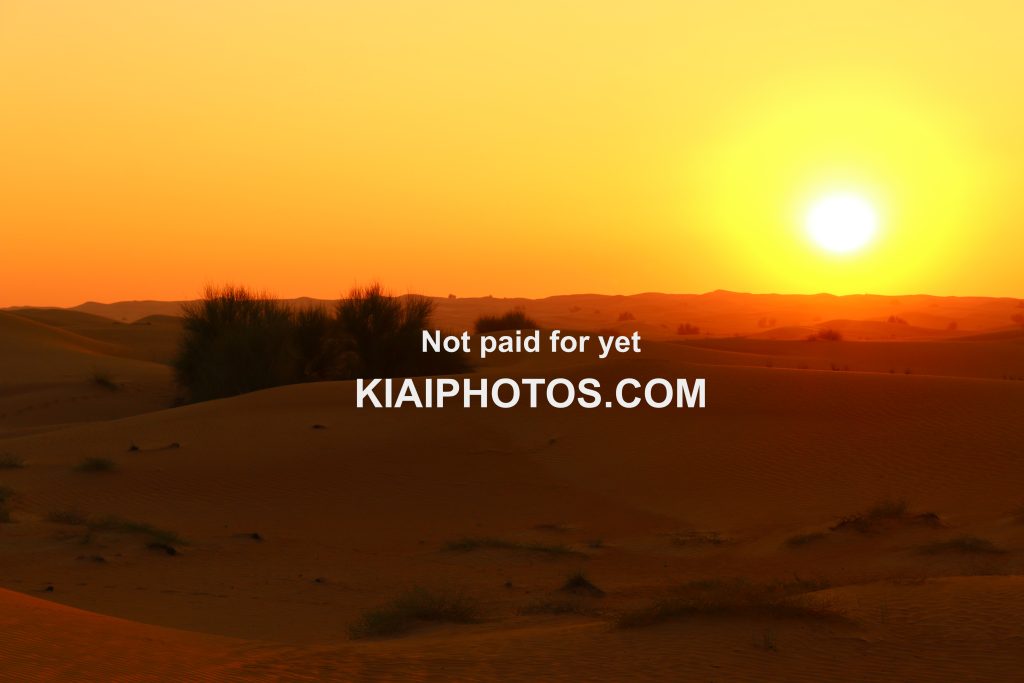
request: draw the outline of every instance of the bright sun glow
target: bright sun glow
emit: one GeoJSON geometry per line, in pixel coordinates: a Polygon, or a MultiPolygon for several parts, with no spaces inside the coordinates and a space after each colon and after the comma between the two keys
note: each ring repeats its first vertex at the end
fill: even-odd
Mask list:
{"type": "Polygon", "coordinates": [[[877,228],[877,217],[872,205],[858,195],[843,193],[828,195],[819,199],[812,204],[806,216],[806,229],[816,244],[829,251],[840,253],[848,252],[861,248],[871,240],[877,228]]]}

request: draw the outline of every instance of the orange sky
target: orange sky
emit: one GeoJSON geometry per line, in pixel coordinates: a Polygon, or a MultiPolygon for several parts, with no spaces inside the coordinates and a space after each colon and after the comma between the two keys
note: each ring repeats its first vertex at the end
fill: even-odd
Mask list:
{"type": "Polygon", "coordinates": [[[1024,155],[1024,9],[1014,1],[694,2],[371,0],[173,0],[4,0],[0,5],[0,304],[75,304],[87,299],[190,298],[207,282],[241,282],[287,295],[332,296],[375,277],[399,292],[543,296],[558,293],[714,290],[1023,295],[1024,155]],[[814,197],[834,190],[853,191],[870,200],[882,220],[876,240],[857,253],[831,256],[807,240],[801,218],[814,197]]]}

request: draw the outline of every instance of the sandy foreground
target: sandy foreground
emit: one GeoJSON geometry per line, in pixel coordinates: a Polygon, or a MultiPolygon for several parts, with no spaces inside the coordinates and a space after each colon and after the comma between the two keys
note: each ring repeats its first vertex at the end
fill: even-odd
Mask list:
{"type": "MultiPolygon", "coordinates": [[[[177,407],[169,367],[178,322],[165,314],[118,322],[80,311],[0,311],[0,478],[11,519],[0,527],[0,680],[671,680],[724,681],[1019,680],[1024,661],[1024,335],[998,322],[1008,316],[947,299],[944,309],[967,321],[953,335],[945,321],[911,320],[895,340],[808,342],[798,333],[748,329],[748,337],[651,341],[640,356],[608,359],[544,355],[499,359],[479,369],[483,375],[594,377],[611,386],[621,377],[706,377],[709,405],[704,411],[599,409],[356,411],[352,382],[288,386],[225,400],[177,407]],[[474,623],[422,623],[394,638],[351,639],[350,625],[414,587],[469,597],[479,606],[474,623]],[[696,609],[648,624],[622,626],[619,621],[709,584],[725,586],[696,609]],[[750,602],[719,604],[720,594],[783,585],[800,609],[750,602]],[[602,592],[562,590],[568,576],[580,571],[602,592]],[[80,471],[89,457],[112,462],[113,471],[80,471]]],[[[880,321],[849,322],[848,330],[876,330],[880,321]]],[[[719,316],[723,328],[743,332],[727,310],[719,316]]],[[[789,330],[814,327],[794,318],[789,330]]]]}

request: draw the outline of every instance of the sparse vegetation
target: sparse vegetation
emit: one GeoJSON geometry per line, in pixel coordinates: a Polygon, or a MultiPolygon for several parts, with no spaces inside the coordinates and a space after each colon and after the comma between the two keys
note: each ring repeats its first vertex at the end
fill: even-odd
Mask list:
{"type": "Polygon", "coordinates": [[[716,532],[710,531],[689,531],[687,532],[679,532],[671,534],[670,537],[672,544],[681,547],[706,546],[717,546],[722,545],[726,542],[724,538],[716,532]]]}
{"type": "Polygon", "coordinates": [[[330,312],[323,307],[291,308],[271,296],[241,287],[207,288],[201,301],[185,305],[182,340],[174,365],[176,379],[191,401],[214,399],[286,384],[329,379],[347,379],[357,377],[390,377],[463,372],[468,364],[461,354],[422,354],[419,333],[428,327],[433,310],[433,301],[417,296],[396,297],[388,294],[377,284],[354,290],[330,312]]]}
{"type": "Polygon", "coordinates": [[[965,535],[948,540],[924,545],[918,548],[919,552],[926,554],[1005,554],[1007,551],[997,546],[987,539],[975,536],[965,535]]]}
{"type": "Polygon", "coordinates": [[[908,321],[898,316],[890,315],[887,320],[888,323],[893,324],[899,324],[906,325],[908,321]]]}
{"type": "Polygon", "coordinates": [[[53,523],[65,525],[84,525],[88,522],[85,515],[79,511],[71,509],[63,509],[48,513],[46,517],[46,521],[53,523]]]}
{"type": "Polygon", "coordinates": [[[107,473],[117,469],[115,462],[107,458],[95,457],[89,457],[80,462],[75,468],[75,471],[89,473],[107,473]]]}
{"type": "Polygon", "coordinates": [[[842,341],[843,337],[842,333],[838,330],[831,328],[824,328],[806,337],[808,341],[828,341],[835,342],[842,341]]]}
{"type": "Polygon", "coordinates": [[[800,548],[820,541],[826,538],[826,534],[822,532],[811,532],[813,533],[800,534],[792,536],[785,541],[785,546],[792,548],[800,548]]]}
{"type": "Polygon", "coordinates": [[[479,334],[486,334],[500,331],[538,329],[538,325],[534,320],[527,316],[523,308],[515,308],[500,316],[480,316],[475,323],[475,331],[479,334]]]}
{"type": "Polygon", "coordinates": [[[98,369],[93,372],[91,379],[92,383],[99,387],[113,392],[118,391],[122,386],[116,382],[111,374],[104,370],[98,369]]]}
{"type": "Polygon", "coordinates": [[[8,470],[11,469],[20,469],[25,467],[25,462],[21,457],[8,453],[0,454],[0,469],[8,470]]]}
{"type": "Polygon", "coordinates": [[[911,514],[907,501],[902,499],[884,499],[865,512],[844,517],[831,527],[831,531],[853,531],[861,533],[876,533],[892,527],[903,525],[917,525],[935,528],[940,528],[944,525],[938,515],[932,512],[911,514]]]}
{"type": "Polygon", "coordinates": [[[519,550],[554,555],[568,555],[577,553],[563,544],[551,545],[536,543],[526,543],[491,537],[467,537],[446,543],[443,549],[447,551],[455,551],[464,552],[485,549],[519,550]]]}
{"type": "Polygon", "coordinates": [[[621,322],[633,321],[636,319],[634,314],[628,311],[620,313],[618,317],[618,321],[621,322]]]}
{"type": "Polygon", "coordinates": [[[700,332],[700,327],[689,323],[683,323],[678,326],[675,334],[684,336],[687,335],[698,335],[700,332]]]}
{"type": "Polygon", "coordinates": [[[619,615],[617,625],[621,628],[642,627],[679,619],[714,616],[750,616],[782,619],[789,618],[825,620],[839,619],[843,616],[826,603],[806,594],[821,589],[821,585],[800,581],[758,585],[739,580],[712,580],[694,582],[681,586],[671,594],[645,607],[619,615]]]}
{"type": "Polygon", "coordinates": [[[454,593],[433,591],[420,587],[415,587],[402,595],[388,605],[366,612],[349,629],[350,637],[354,639],[393,636],[402,634],[414,628],[418,621],[457,623],[473,623],[479,618],[479,609],[477,603],[462,593],[454,593]]]}
{"type": "Polygon", "coordinates": [[[594,615],[595,611],[587,606],[583,601],[577,598],[562,599],[554,598],[540,598],[523,606],[517,611],[521,615],[594,615]]]}
{"type": "Polygon", "coordinates": [[[352,349],[352,377],[382,377],[413,376],[464,372],[469,367],[466,359],[458,353],[421,353],[421,332],[429,327],[434,308],[433,302],[425,297],[415,296],[395,297],[386,293],[380,285],[375,284],[364,288],[353,289],[348,298],[341,301],[337,307],[338,329],[348,347],[352,349]]]}
{"type": "Polygon", "coordinates": [[[184,539],[174,532],[162,529],[151,524],[126,520],[118,517],[110,516],[99,519],[88,521],[87,525],[90,532],[104,532],[146,536],[150,544],[186,545],[184,539]]]}
{"type": "Polygon", "coordinates": [[[578,595],[584,595],[592,597],[602,597],[606,593],[591,582],[582,571],[578,571],[568,577],[566,581],[561,588],[561,591],[578,595]]]}

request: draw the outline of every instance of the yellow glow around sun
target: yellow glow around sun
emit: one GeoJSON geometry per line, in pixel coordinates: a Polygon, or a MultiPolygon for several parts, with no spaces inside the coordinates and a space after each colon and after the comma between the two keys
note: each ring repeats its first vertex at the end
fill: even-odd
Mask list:
{"type": "Polygon", "coordinates": [[[875,235],[878,223],[878,217],[872,205],[860,196],[850,193],[835,193],[820,198],[811,205],[806,217],[806,228],[810,236],[816,244],[829,251],[839,253],[847,253],[865,246],[875,235]]]}

